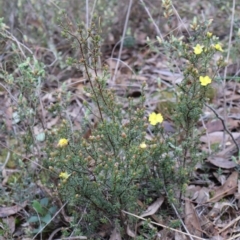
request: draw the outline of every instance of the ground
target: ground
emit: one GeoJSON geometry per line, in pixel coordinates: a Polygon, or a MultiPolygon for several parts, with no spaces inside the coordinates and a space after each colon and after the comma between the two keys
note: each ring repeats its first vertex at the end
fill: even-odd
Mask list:
{"type": "MultiPolygon", "coordinates": [[[[92,103],[90,94],[85,88],[91,86],[82,64],[68,64],[69,58],[81,60],[81,52],[68,31],[72,34],[81,20],[84,27],[89,27],[91,19],[101,26],[100,34],[102,38],[100,48],[102,54],[99,60],[102,66],[106,66],[108,74],[106,78],[107,89],[112,89],[121,105],[123,112],[127,112],[129,96],[138,104],[139,99],[143,96],[142,85],[146,85],[144,93],[146,99],[144,105],[146,116],[152,112],[163,113],[163,125],[166,135],[177,133],[171,113],[175,107],[178,86],[184,79],[185,59],[173,59],[174,53],[165,51],[160,38],[171,41],[171,37],[182,38],[186,44],[198,38],[194,34],[194,27],[213,20],[207,29],[217,37],[223,49],[215,54],[211,64],[216,65],[222,55],[226,64],[216,69],[208,69],[215,74],[208,93],[208,101],[203,107],[201,116],[196,124],[196,131],[201,134],[201,147],[197,150],[207,153],[203,161],[197,163],[181,200],[182,206],[180,213],[168,202],[167,195],[163,194],[153,197],[152,201],[147,203],[138,198],[138,204],[143,212],[134,217],[138,218],[135,230],[127,227],[125,238],[117,226],[102,224],[92,239],[124,239],[127,237],[137,239],[142,233],[143,218],[152,220],[149,226],[156,226],[158,234],[153,237],[148,233],[142,234],[143,239],[240,239],[239,226],[239,214],[240,188],[239,184],[240,108],[240,69],[239,65],[240,45],[240,3],[236,1],[172,1],[173,5],[167,1],[160,2],[134,1],[131,7],[131,1],[99,1],[95,6],[91,3],[40,1],[0,2],[3,7],[0,14],[4,18],[0,22],[0,117],[0,173],[0,239],[58,239],[64,236],[64,230],[73,234],[65,239],[77,236],[81,239],[88,239],[83,235],[74,235],[74,226],[68,231],[72,217],[66,213],[67,203],[54,193],[60,181],[58,177],[53,178],[46,177],[47,168],[42,161],[46,156],[45,134],[62,127],[62,115],[70,122],[72,131],[84,131],[84,138],[89,139],[98,124],[97,106],[92,103]],[[87,114],[89,125],[83,127],[83,119],[87,114]],[[84,102],[88,102],[92,108],[90,113],[84,106],[84,102]],[[28,136],[34,136],[34,144],[28,136]],[[59,109],[64,109],[63,114],[59,114],[59,109]],[[96,19],[93,18],[92,12],[96,13],[96,19]],[[126,39],[121,42],[122,36],[126,39]],[[79,16],[80,11],[84,17],[79,16]]],[[[154,132],[150,127],[145,141],[153,139],[154,132]]],[[[98,73],[91,71],[92,77],[103,74],[103,70],[98,68],[98,73]]],[[[89,169],[94,168],[94,162],[89,162],[89,169]]],[[[48,147],[57,148],[57,141],[48,147]]]]}

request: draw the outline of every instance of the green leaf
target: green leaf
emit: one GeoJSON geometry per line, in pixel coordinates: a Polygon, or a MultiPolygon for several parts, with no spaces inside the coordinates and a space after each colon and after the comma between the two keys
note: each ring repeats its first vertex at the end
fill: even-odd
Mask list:
{"type": "Polygon", "coordinates": [[[49,199],[48,198],[44,198],[40,200],[41,207],[42,206],[47,207],[48,203],[49,203],[49,199]]]}
{"type": "Polygon", "coordinates": [[[40,133],[36,136],[36,140],[40,142],[43,142],[45,139],[45,134],[46,133],[42,132],[40,133]]]}
{"type": "Polygon", "coordinates": [[[57,210],[57,206],[52,206],[54,207],[49,208],[48,212],[53,215],[55,214],[57,210]]]}
{"type": "Polygon", "coordinates": [[[38,214],[39,214],[43,216],[44,214],[44,210],[41,205],[38,201],[34,200],[32,206],[38,214]]]}
{"type": "Polygon", "coordinates": [[[15,124],[16,124],[20,122],[20,120],[21,122],[20,117],[18,112],[13,112],[13,116],[12,114],[13,119],[12,121],[14,125],[15,124]]]}
{"type": "Polygon", "coordinates": [[[40,221],[38,220],[40,220],[38,216],[31,216],[28,220],[27,222],[30,223],[35,223],[40,221]]]}
{"type": "Polygon", "coordinates": [[[47,224],[51,221],[51,215],[49,213],[47,214],[43,217],[42,216],[41,221],[47,224]]]}

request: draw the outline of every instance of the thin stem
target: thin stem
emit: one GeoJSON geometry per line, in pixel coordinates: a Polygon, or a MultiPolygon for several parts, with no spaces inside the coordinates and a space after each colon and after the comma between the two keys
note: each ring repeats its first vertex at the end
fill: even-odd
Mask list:
{"type": "Polygon", "coordinates": [[[149,10],[146,5],[143,1],[144,0],[140,0],[141,3],[148,15],[155,28],[158,35],[161,39],[163,42],[163,37],[159,28],[153,18],[149,10]]]}
{"type": "Polygon", "coordinates": [[[118,70],[121,57],[122,49],[123,49],[123,45],[127,29],[129,17],[130,15],[132,3],[132,0],[129,1],[128,9],[125,22],[122,36],[120,47],[119,51],[118,58],[116,66],[113,77],[113,82],[115,82],[116,76],[118,70]]]}
{"type": "MultiPolygon", "coordinates": [[[[230,52],[231,47],[232,43],[233,27],[234,23],[235,7],[235,0],[233,0],[232,3],[232,8],[231,23],[229,36],[228,47],[227,57],[226,59],[227,63],[229,62],[230,52]]],[[[228,123],[227,122],[227,107],[226,103],[227,103],[225,91],[226,85],[226,79],[228,66],[226,66],[224,70],[224,74],[223,85],[223,94],[224,100],[223,107],[224,105],[223,112],[223,116],[224,122],[228,123]]],[[[225,129],[223,137],[223,149],[225,149],[225,145],[226,137],[225,131],[226,132],[230,133],[229,132],[227,129],[227,127],[224,123],[225,128],[224,126],[225,129]]],[[[239,148],[238,149],[239,151],[239,148]]]]}
{"type": "MultiPolygon", "coordinates": [[[[85,59],[84,58],[83,61],[84,66],[87,76],[87,77],[89,81],[95,97],[97,100],[97,94],[95,90],[94,89],[94,88],[90,75],[88,71],[88,66],[85,59]]],[[[70,35],[76,39],[79,45],[81,53],[83,55],[83,59],[84,57],[84,53],[82,45],[80,41],[77,36],[71,33],[70,31],[66,30],[68,33],[70,35]]],[[[101,121],[103,121],[103,117],[100,106],[98,101],[96,101],[97,103],[98,108],[100,115],[101,121]]]]}
{"type": "Polygon", "coordinates": [[[216,111],[216,110],[206,103],[205,102],[205,106],[206,106],[213,111],[217,118],[220,119],[223,125],[225,131],[229,134],[233,141],[236,146],[238,153],[240,150],[239,146],[232,134],[228,129],[226,125],[226,123],[225,119],[220,116],[216,111]]]}

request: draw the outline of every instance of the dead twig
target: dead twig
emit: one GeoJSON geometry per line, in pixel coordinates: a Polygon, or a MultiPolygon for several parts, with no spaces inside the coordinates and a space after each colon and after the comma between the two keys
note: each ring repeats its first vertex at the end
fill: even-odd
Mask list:
{"type": "Polygon", "coordinates": [[[212,110],[218,119],[222,122],[224,129],[229,135],[233,141],[235,145],[238,152],[240,151],[239,145],[238,144],[232,134],[228,129],[225,123],[225,121],[216,111],[216,110],[206,103],[205,102],[205,106],[206,106],[211,110],[212,110]]]}
{"type": "MultiPolygon", "coordinates": [[[[188,233],[183,232],[179,230],[169,227],[165,225],[161,224],[151,221],[149,222],[148,220],[148,223],[149,223],[165,228],[172,231],[177,232],[190,237],[195,238],[193,239],[208,240],[204,238],[203,238],[193,235],[192,235],[188,233]]],[[[139,216],[126,211],[122,210],[122,212],[135,217],[142,220],[147,221],[147,219],[144,218],[139,216]]]]}

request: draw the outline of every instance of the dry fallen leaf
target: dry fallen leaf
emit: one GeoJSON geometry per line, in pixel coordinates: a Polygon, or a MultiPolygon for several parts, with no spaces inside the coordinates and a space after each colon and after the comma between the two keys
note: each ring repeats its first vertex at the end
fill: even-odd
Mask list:
{"type": "Polygon", "coordinates": [[[127,232],[128,236],[133,237],[131,238],[136,238],[136,234],[130,229],[129,225],[127,225],[127,232]]]}
{"type": "Polygon", "coordinates": [[[225,239],[220,236],[214,236],[210,239],[213,240],[223,240],[225,239]]]}
{"type": "Polygon", "coordinates": [[[201,226],[199,220],[197,216],[194,208],[189,199],[186,199],[185,204],[185,224],[189,232],[193,235],[198,236],[196,237],[201,237],[201,226]]]}
{"type": "Polygon", "coordinates": [[[144,211],[144,213],[139,216],[143,217],[150,216],[156,213],[159,208],[162,204],[164,200],[164,197],[162,196],[160,197],[152,204],[148,207],[146,211],[144,211]]]}
{"type": "Polygon", "coordinates": [[[217,157],[218,156],[210,158],[207,160],[214,165],[214,166],[226,169],[230,169],[235,167],[238,165],[235,162],[231,161],[230,161],[225,158],[217,157]]]}
{"type": "MultiPolygon", "coordinates": [[[[163,221],[159,219],[159,217],[157,215],[153,214],[151,215],[150,215],[154,222],[155,221],[157,223],[164,225],[163,221]]],[[[139,200],[137,200],[138,204],[141,208],[146,208],[146,206],[139,200]]],[[[147,211],[146,209],[145,213],[147,211]]]]}
{"type": "Polygon", "coordinates": [[[202,204],[206,202],[209,198],[209,189],[205,187],[202,187],[199,191],[198,190],[194,196],[196,198],[192,198],[196,200],[194,201],[198,203],[198,204],[202,204]]]}
{"type": "Polygon", "coordinates": [[[178,232],[175,232],[175,235],[174,239],[177,240],[187,240],[187,236],[178,232]]]}
{"type": "MultiPolygon", "coordinates": [[[[214,120],[207,123],[206,126],[207,132],[210,133],[219,131],[223,131],[224,129],[224,127],[221,120],[219,119],[214,119],[214,120]]],[[[239,124],[239,121],[237,120],[233,120],[235,119],[228,118],[228,124],[229,128],[228,129],[230,130],[234,128],[237,128],[239,124]]]]}
{"type": "Polygon", "coordinates": [[[210,236],[214,236],[219,232],[216,229],[216,228],[212,221],[210,221],[208,217],[206,215],[202,214],[201,216],[200,214],[200,220],[201,228],[204,232],[210,236]]]}
{"type": "MultiPolygon", "coordinates": [[[[233,143],[232,144],[223,150],[217,153],[215,157],[218,157],[228,159],[228,160],[231,159],[231,158],[234,154],[238,152],[237,146],[233,143]]],[[[239,147],[240,145],[240,137],[236,137],[238,138],[235,138],[235,141],[239,147]]],[[[212,157],[211,155],[208,160],[209,161],[212,157]]]]}
{"type": "Polygon", "coordinates": [[[12,234],[15,232],[15,226],[16,228],[15,223],[15,217],[8,217],[1,220],[7,225],[9,230],[10,230],[12,234]]]}
{"type": "Polygon", "coordinates": [[[214,197],[208,200],[210,201],[207,202],[216,202],[220,200],[226,196],[233,194],[234,194],[237,188],[238,178],[238,172],[236,171],[234,171],[229,177],[225,183],[221,186],[215,190],[214,195],[214,197]]]}
{"type": "Polygon", "coordinates": [[[219,216],[219,215],[223,210],[224,207],[232,207],[233,209],[233,204],[232,204],[228,202],[219,202],[215,203],[212,209],[208,214],[208,216],[212,219],[213,219],[219,216]]]}
{"type": "Polygon", "coordinates": [[[119,229],[116,228],[118,227],[115,227],[111,235],[109,240],[122,240],[119,229]]]}
{"type": "Polygon", "coordinates": [[[217,179],[220,184],[223,185],[226,181],[227,180],[226,175],[217,173],[218,172],[213,172],[213,176],[217,179]]]}
{"type": "MultiPolygon", "coordinates": [[[[215,131],[217,132],[213,132],[208,134],[204,136],[201,136],[200,141],[206,143],[214,144],[215,143],[219,143],[219,144],[221,143],[223,139],[224,133],[223,131],[215,131]]],[[[232,134],[235,139],[239,137],[240,137],[240,133],[237,133],[236,132],[232,133],[232,134]]],[[[226,141],[232,140],[231,139],[229,135],[228,136],[227,134],[226,141]]]]}
{"type": "Polygon", "coordinates": [[[7,217],[15,214],[21,210],[26,207],[27,203],[27,201],[26,201],[21,204],[9,207],[0,207],[0,217],[7,217]]]}

